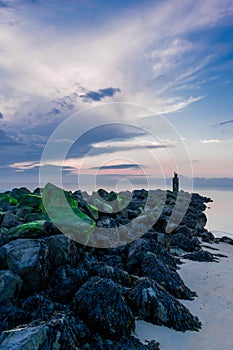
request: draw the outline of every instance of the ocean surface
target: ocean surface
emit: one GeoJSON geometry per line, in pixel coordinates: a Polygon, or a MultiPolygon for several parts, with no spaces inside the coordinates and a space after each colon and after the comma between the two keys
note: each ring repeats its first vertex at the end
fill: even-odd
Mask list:
{"type": "Polygon", "coordinates": [[[216,236],[231,235],[233,236],[233,190],[229,191],[217,190],[213,190],[195,189],[195,192],[213,199],[213,203],[207,203],[208,208],[205,212],[208,219],[206,228],[210,231],[216,236]]]}
{"type": "MultiPolygon", "coordinates": [[[[213,203],[207,203],[208,208],[205,212],[208,219],[206,228],[210,231],[216,236],[231,235],[233,236],[233,190],[213,189],[195,188],[192,192],[198,193],[204,196],[209,197],[213,199],[213,203]]],[[[2,187],[0,183],[0,193],[13,188],[23,186],[23,184],[18,184],[14,186],[11,184],[6,184],[2,187]]],[[[27,186],[30,190],[34,190],[39,184],[31,184],[27,186]]],[[[68,186],[66,189],[74,191],[74,188],[68,186]]],[[[140,189],[140,186],[136,187],[140,189]]],[[[106,189],[110,191],[112,189],[106,189]]]]}

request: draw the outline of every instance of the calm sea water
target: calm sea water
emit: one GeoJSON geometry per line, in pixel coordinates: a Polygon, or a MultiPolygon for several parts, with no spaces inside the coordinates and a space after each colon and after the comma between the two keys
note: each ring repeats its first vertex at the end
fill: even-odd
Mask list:
{"type": "Polygon", "coordinates": [[[207,225],[207,229],[212,232],[213,232],[215,236],[222,236],[223,234],[232,235],[233,237],[233,190],[229,191],[215,190],[210,190],[196,189],[195,192],[208,197],[212,198],[214,202],[208,204],[209,209],[206,210],[206,214],[208,219],[207,225]]]}
{"type": "MultiPolygon", "coordinates": [[[[194,192],[195,192],[207,197],[210,197],[214,202],[208,204],[208,208],[205,213],[206,213],[208,220],[207,225],[207,229],[212,232],[213,232],[215,236],[221,236],[226,234],[233,236],[233,190],[221,190],[217,189],[215,190],[211,189],[195,188],[194,192]]],[[[0,187],[0,192],[3,192],[12,188],[12,184],[4,184],[3,188],[0,187]]],[[[39,184],[31,184],[27,186],[30,190],[34,190],[39,184]]],[[[18,184],[14,186],[17,187],[23,186],[23,184],[18,184]]],[[[73,191],[75,188],[66,188],[73,191]]],[[[140,188],[140,186],[137,187],[140,188]]]]}

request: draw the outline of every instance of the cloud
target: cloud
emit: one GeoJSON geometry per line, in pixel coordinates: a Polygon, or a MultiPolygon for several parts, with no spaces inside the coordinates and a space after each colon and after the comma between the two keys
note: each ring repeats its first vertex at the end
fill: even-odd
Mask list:
{"type": "MultiPolygon", "coordinates": [[[[200,96],[187,95],[187,88],[183,95],[176,96],[177,88],[184,85],[193,86],[200,83],[200,74],[221,53],[206,46],[205,42],[192,40],[189,35],[204,29],[213,27],[224,20],[225,24],[232,14],[231,1],[188,0],[184,3],[180,0],[175,1],[157,2],[148,6],[139,2],[132,8],[127,7],[123,17],[120,3],[114,17],[111,10],[112,2],[108,6],[101,2],[102,14],[96,2],[69,1],[67,5],[62,1],[56,2],[35,1],[30,3],[25,1],[14,2],[8,1],[12,6],[10,13],[10,21],[2,24],[0,37],[2,53],[0,57],[1,77],[2,82],[0,92],[4,100],[3,112],[6,120],[13,124],[29,124],[39,120],[37,113],[42,113],[45,105],[76,93],[86,98],[90,104],[96,104],[106,96],[132,102],[151,107],[158,113],[171,113],[199,100],[200,96]],[[25,121],[25,106],[30,103],[26,110],[31,113],[25,121]],[[116,86],[121,88],[107,88],[105,86],[116,86]],[[161,75],[167,79],[155,79],[161,75]],[[169,107],[167,101],[171,101],[169,107]]],[[[83,98],[77,99],[68,105],[77,110],[84,107],[83,98]]]]}
{"type": "Polygon", "coordinates": [[[22,146],[23,144],[23,143],[18,141],[14,138],[10,136],[8,136],[4,130],[0,129],[0,148],[7,146],[7,147],[11,147],[22,146]]]}
{"type": "Polygon", "coordinates": [[[204,140],[200,140],[201,143],[206,144],[214,144],[223,143],[221,144],[226,143],[233,143],[233,139],[208,139],[204,140]]]}
{"type": "Polygon", "coordinates": [[[84,95],[80,95],[80,97],[84,99],[84,101],[91,101],[89,100],[96,101],[101,101],[103,98],[108,97],[112,97],[116,94],[115,93],[122,91],[118,88],[114,88],[110,87],[110,88],[99,89],[98,91],[89,91],[85,94],[84,95]]]}
{"type": "Polygon", "coordinates": [[[0,119],[3,119],[3,115],[0,111],[0,119]]]}
{"type": "Polygon", "coordinates": [[[220,126],[228,124],[233,123],[233,120],[227,120],[229,121],[220,122],[219,125],[220,126]]]}
{"type": "Polygon", "coordinates": [[[127,169],[140,169],[140,165],[136,164],[119,164],[115,165],[108,165],[99,167],[95,167],[89,168],[94,170],[96,169],[97,170],[113,170],[118,169],[122,170],[127,169]]]}

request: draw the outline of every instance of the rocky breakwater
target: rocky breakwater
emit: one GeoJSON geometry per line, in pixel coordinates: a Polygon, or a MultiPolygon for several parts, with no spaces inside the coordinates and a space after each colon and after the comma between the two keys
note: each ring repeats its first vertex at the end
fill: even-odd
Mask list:
{"type": "Polygon", "coordinates": [[[74,193],[63,191],[50,183],[42,190],[37,189],[32,193],[26,188],[14,189],[0,195],[0,350],[95,349],[159,349],[159,344],[153,341],[143,344],[134,336],[135,319],[139,318],[158,325],[169,327],[182,332],[187,330],[198,331],[201,327],[200,321],[182,303],[182,299],[192,300],[197,294],[186,286],[179,275],[180,257],[210,260],[216,260],[216,256],[203,250],[202,241],[210,243],[215,240],[214,236],[205,229],[206,219],[204,212],[210,199],[194,194],[182,193],[181,197],[176,197],[172,192],[157,190],[148,192],[144,190],[136,190],[132,193],[126,191],[118,194],[101,190],[91,195],[80,191],[74,193]],[[178,217],[184,210],[181,203],[186,203],[185,215],[178,217]],[[76,220],[70,219],[70,209],[76,220]]]}

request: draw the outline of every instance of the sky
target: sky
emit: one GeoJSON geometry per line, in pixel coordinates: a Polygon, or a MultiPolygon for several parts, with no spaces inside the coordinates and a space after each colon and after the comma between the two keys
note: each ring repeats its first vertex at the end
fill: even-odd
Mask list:
{"type": "Polygon", "coordinates": [[[49,0],[1,0],[0,5],[0,159],[0,189],[20,185],[41,184],[59,181],[77,186],[124,186],[142,186],[145,182],[153,184],[156,178],[166,179],[172,176],[174,171],[187,178],[199,177],[212,178],[233,178],[232,146],[233,138],[233,5],[231,0],[139,0],[49,0]]]}

